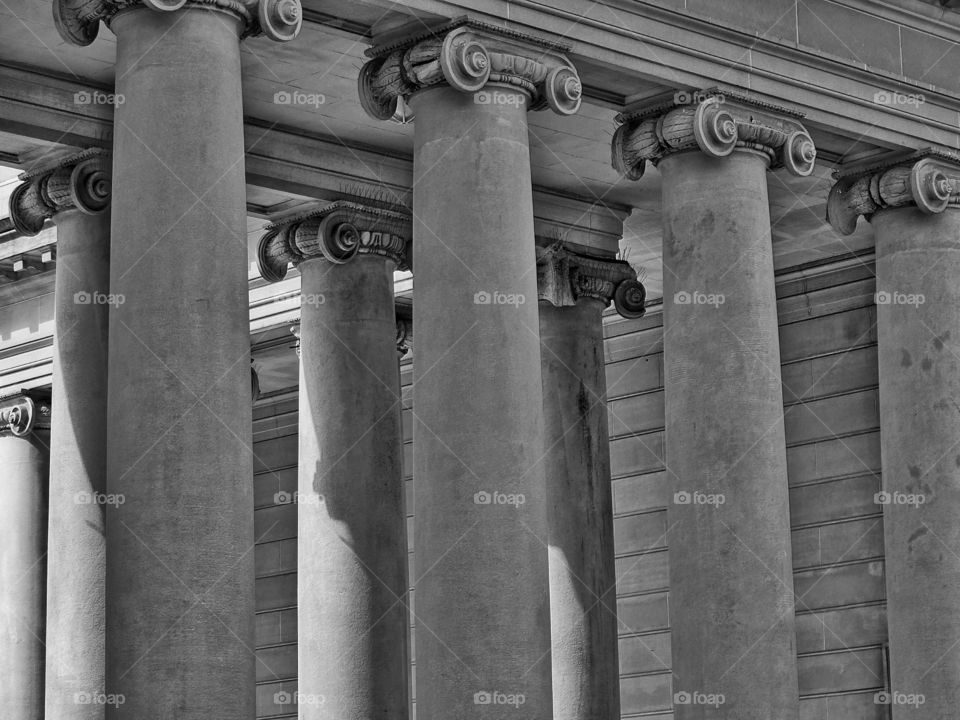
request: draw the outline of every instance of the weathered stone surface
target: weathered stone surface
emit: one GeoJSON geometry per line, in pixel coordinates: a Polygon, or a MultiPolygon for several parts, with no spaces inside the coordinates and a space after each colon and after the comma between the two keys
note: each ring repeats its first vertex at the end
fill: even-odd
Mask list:
{"type": "Polygon", "coordinates": [[[77,704],[76,695],[104,693],[105,553],[105,500],[107,409],[108,323],[109,274],[110,214],[89,216],[76,209],[56,214],[59,250],[55,293],[56,309],[50,473],[50,526],[48,552],[46,718],[95,720],[104,716],[103,703],[77,704]]]}
{"type": "MultiPolygon", "coordinates": [[[[334,717],[350,720],[384,719],[403,720],[409,716],[409,624],[406,519],[402,473],[399,366],[396,350],[406,348],[409,307],[394,308],[392,271],[405,260],[411,229],[408,213],[340,201],[268,228],[260,243],[260,271],[269,279],[281,279],[290,261],[301,271],[301,320],[296,329],[300,358],[300,391],[297,511],[298,713],[303,720],[334,717]]],[[[273,714],[284,710],[279,702],[273,714]]]]}
{"type": "Polygon", "coordinates": [[[414,394],[414,446],[417,626],[430,629],[417,635],[417,716],[473,718],[518,711],[531,720],[551,719],[550,631],[543,454],[543,421],[532,200],[523,90],[498,89],[517,102],[477,104],[469,94],[441,85],[415,93],[411,101],[415,113],[414,253],[417,335],[414,394]]]}
{"type": "Polygon", "coordinates": [[[711,718],[754,720],[797,718],[798,699],[787,478],[776,308],[766,182],[767,160],[763,154],[747,150],[718,159],[699,152],[670,154],[659,162],[663,183],[665,289],[664,336],[667,469],[675,493],[668,509],[675,716],[680,720],[711,718]],[[696,697],[723,696],[716,709],[696,697]]]}
{"type": "Polygon", "coordinates": [[[544,399],[551,624],[554,719],[559,720],[587,720],[620,717],[618,645],[612,506],[601,312],[606,302],[585,297],[573,306],[556,307],[547,302],[540,303],[541,364],[544,399]]]}
{"type": "Polygon", "coordinates": [[[4,609],[0,621],[0,637],[5,649],[0,656],[0,711],[5,717],[44,720],[44,662],[48,459],[50,406],[48,400],[32,391],[0,399],[0,465],[3,469],[5,500],[0,505],[0,605],[4,609]]]}
{"type": "Polygon", "coordinates": [[[225,15],[188,8],[177,14],[137,8],[118,14],[111,22],[117,37],[117,92],[127,100],[116,108],[114,195],[111,252],[111,292],[125,299],[110,312],[107,492],[124,500],[110,509],[107,526],[106,693],[126,698],[120,707],[107,706],[107,717],[250,718],[255,712],[254,636],[254,564],[250,358],[239,26],[225,15]]]}
{"type": "Polygon", "coordinates": [[[956,446],[960,425],[955,401],[960,394],[960,349],[956,316],[960,295],[956,279],[960,268],[960,209],[953,206],[939,213],[928,213],[914,206],[878,210],[871,220],[877,236],[877,312],[883,476],[883,493],[877,499],[883,504],[890,655],[891,689],[895,694],[892,710],[894,720],[916,720],[954,715],[960,699],[956,678],[960,672],[960,605],[960,528],[956,522],[960,498],[960,454],[956,446]],[[925,698],[922,704],[908,702],[910,696],[925,698]]]}

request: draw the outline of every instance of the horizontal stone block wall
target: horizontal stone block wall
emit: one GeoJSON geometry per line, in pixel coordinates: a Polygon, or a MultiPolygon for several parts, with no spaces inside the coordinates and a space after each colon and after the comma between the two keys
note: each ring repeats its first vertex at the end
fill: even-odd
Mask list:
{"type": "MultiPolygon", "coordinates": [[[[871,266],[856,265],[839,271],[778,284],[784,400],[797,609],[797,638],[802,720],[836,717],[883,720],[885,708],[873,704],[873,694],[883,686],[883,646],[886,636],[881,507],[873,502],[880,485],[874,285],[871,266]]],[[[664,423],[661,313],[652,311],[648,317],[630,322],[611,317],[605,325],[618,584],[623,717],[671,718],[670,631],[666,514],[672,499],[664,470],[664,423]]],[[[254,409],[257,601],[257,705],[259,718],[295,718],[296,705],[283,702],[296,688],[296,505],[283,501],[296,490],[297,400],[295,391],[254,409]]],[[[413,504],[412,479],[411,364],[402,365],[405,478],[411,539],[413,504]]]]}

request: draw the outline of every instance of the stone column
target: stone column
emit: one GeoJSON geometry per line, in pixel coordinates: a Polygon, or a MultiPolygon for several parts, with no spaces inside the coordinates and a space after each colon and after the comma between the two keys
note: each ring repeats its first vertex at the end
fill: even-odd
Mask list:
{"type": "Polygon", "coordinates": [[[57,260],[55,284],[55,317],[50,460],[45,703],[47,720],[95,720],[104,716],[104,704],[92,700],[104,693],[105,498],[107,399],[107,339],[109,296],[110,194],[110,160],[107,151],[91,149],[20,176],[25,182],[11,194],[11,217],[20,233],[36,235],[49,217],[57,224],[57,260]]]}
{"type": "Polygon", "coordinates": [[[791,546],[777,314],[766,179],[767,169],[783,166],[796,175],[812,173],[815,148],[795,113],[739,95],[714,90],[691,94],[681,92],[620,117],[613,143],[614,166],[632,180],[640,177],[646,160],[658,166],[662,174],[666,444],[666,466],[674,491],[668,515],[674,705],[676,720],[760,720],[797,718],[798,703],[791,546]]]}
{"type": "Polygon", "coordinates": [[[542,379],[544,399],[552,651],[554,720],[612,720],[620,717],[618,644],[612,498],[607,413],[602,311],[615,296],[618,310],[627,317],[643,316],[645,291],[632,268],[624,261],[586,257],[556,245],[538,250],[538,273],[542,379]]]}
{"type": "Polygon", "coordinates": [[[876,291],[883,492],[875,500],[883,505],[891,683],[890,692],[876,700],[892,703],[893,720],[912,720],[955,716],[960,700],[960,530],[957,519],[960,508],[960,418],[956,409],[960,396],[960,286],[960,155],[932,150],[890,155],[876,162],[843,168],[828,200],[829,221],[842,234],[851,234],[861,214],[870,219],[876,236],[876,291]]]}
{"type": "Polygon", "coordinates": [[[338,201],[318,210],[267,229],[259,248],[261,274],[269,281],[281,280],[290,261],[301,271],[300,376],[298,513],[298,711],[300,719],[405,720],[409,715],[409,674],[408,553],[401,450],[400,388],[397,355],[397,323],[393,295],[393,270],[403,263],[411,231],[409,214],[338,201]]]}
{"type": "Polygon", "coordinates": [[[3,717],[33,720],[44,720],[44,663],[48,456],[50,407],[48,398],[35,391],[24,391],[0,399],[0,466],[3,470],[4,500],[0,505],[0,640],[4,645],[0,656],[0,711],[3,717]]]}
{"type": "Polygon", "coordinates": [[[395,114],[399,97],[407,99],[416,115],[414,142],[414,304],[417,314],[417,356],[414,385],[414,427],[417,713],[422,719],[501,717],[518,710],[528,720],[552,719],[545,478],[543,460],[543,420],[531,179],[526,111],[549,106],[563,115],[577,111],[581,85],[561,46],[511,31],[463,19],[370,51],[372,59],[360,72],[360,94],[365,110],[383,120],[395,114]]]}
{"type": "Polygon", "coordinates": [[[109,344],[107,494],[118,500],[106,528],[106,671],[107,717],[251,718],[255,715],[253,521],[248,295],[245,260],[246,232],[240,64],[240,36],[263,32],[276,39],[290,39],[300,25],[297,0],[143,0],[55,0],[56,26],[66,40],[83,45],[92,41],[103,18],[117,36],[114,168],[110,289],[118,301],[110,313],[109,344]]]}

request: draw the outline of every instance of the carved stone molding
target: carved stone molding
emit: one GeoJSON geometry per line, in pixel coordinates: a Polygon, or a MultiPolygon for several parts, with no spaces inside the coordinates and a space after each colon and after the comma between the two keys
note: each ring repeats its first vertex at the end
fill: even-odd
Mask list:
{"type": "Polygon", "coordinates": [[[14,190],[9,199],[10,216],[16,230],[22,234],[31,236],[39,234],[45,221],[62,211],[73,209],[92,215],[103,213],[109,206],[111,195],[111,162],[109,153],[105,150],[93,148],[62,159],[55,163],[22,173],[19,178],[24,182],[14,190]]]}
{"type": "Polygon", "coordinates": [[[850,235],[855,229],[860,215],[870,220],[875,212],[882,209],[913,206],[925,213],[933,214],[942,212],[949,207],[960,208],[960,155],[935,148],[927,148],[922,150],[893,153],[880,160],[855,165],[835,172],[834,177],[836,181],[829,194],[827,208],[827,222],[842,235],[850,235]]]}
{"type": "Polygon", "coordinates": [[[804,114],[758,100],[738,92],[717,88],[702,91],[675,92],[669,98],[653,99],[650,105],[639,111],[619,114],[616,119],[619,124],[612,142],[612,166],[631,181],[641,178],[648,160],[655,166],[664,157],[672,153],[697,149],[714,158],[726,157],[739,148],[760,151],[769,158],[771,168],[784,167],[794,175],[805,176],[812,174],[816,157],[816,150],[812,139],[799,120],[804,114]]]}
{"type": "Polygon", "coordinates": [[[394,116],[401,98],[405,100],[418,90],[444,83],[464,93],[477,93],[476,102],[481,104],[495,100],[495,96],[479,92],[489,85],[507,86],[522,91],[527,97],[529,110],[539,110],[548,107],[560,115],[574,114],[581,104],[582,88],[577,71],[565,55],[569,47],[519,32],[462,17],[431,30],[408,37],[400,41],[372,48],[365,52],[372,59],[364,65],[359,75],[359,93],[362,106],[374,119],[386,120],[394,116]]]}
{"type": "Polygon", "coordinates": [[[28,390],[5,396],[0,398],[0,436],[11,435],[18,437],[25,437],[37,429],[50,429],[51,406],[48,393],[34,390],[28,390]]]}
{"type": "Polygon", "coordinates": [[[358,254],[378,254],[392,259],[400,270],[410,269],[410,239],[412,235],[412,220],[408,210],[387,208],[344,201],[337,201],[318,209],[267,227],[258,247],[258,267],[263,278],[269,282],[277,282],[285,277],[289,263],[296,265],[307,259],[321,257],[334,264],[345,264],[358,254]]]}
{"type": "Polygon", "coordinates": [[[68,43],[80,46],[90,45],[98,35],[101,19],[109,26],[112,20],[118,13],[140,6],[159,12],[174,12],[185,7],[224,12],[240,19],[243,25],[242,37],[264,34],[275,41],[288,41],[296,37],[300,30],[302,22],[302,9],[300,0],[54,0],[53,11],[55,25],[61,37],[68,43]]]}
{"type": "Polygon", "coordinates": [[[564,247],[562,241],[546,247],[537,247],[537,266],[538,298],[559,307],[576,305],[580,298],[594,298],[606,306],[613,300],[618,313],[625,318],[641,318],[645,313],[646,289],[637,278],[637,273],[626,261],[594,258],[572,252],[564,247]]]}

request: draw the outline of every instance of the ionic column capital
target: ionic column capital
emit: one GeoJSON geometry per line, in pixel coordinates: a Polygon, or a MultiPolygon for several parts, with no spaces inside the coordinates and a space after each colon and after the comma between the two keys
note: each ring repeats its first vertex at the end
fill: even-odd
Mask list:
{"type": "Polygon", "coordinates": [[[262,277],[270,283],[284,279],[289,262],[297,265],[310,258],[321,257],[336,265],[346,263],[358,254],[374,254],[384,256],[394,261],[399,269],[409,269],[412,221],[408,211],[342,201],[336,201],[321,208],[267,227],[258,247],[258,266],[262,277]]]}
{"type": "Polygon", "coordinates": [[[109,206],[111,194],[111,164],[110,155],[106,150],[92,148],[22,174],[18,178],[24,182],[14,190],[9,199],[10,216],[16,230],[25,235],[37,235],[41,230],[45,221],[60,212],[74,208],[91,215],[103,213],[109,206]]]}
{"type": "Polygon", "coordinates": [[[598,301],[605,307],[613,300],[618,313],[626,318],[639,318],[645,314],[646,289],[638,279],[636,271],[625,261],[614,259],[599,259],[575,253],[565,248],[562,241],[546,247],[537,247],[537,267],[538,299],[558,307],[573,306],[582,298],[590,298],[598,301]]]}
{"type": "Polygon", "coordinates": [[[926,148],[921,150],[892,153],[882,159],[855,165],[835,172],[834,177],[836,181],[828,196],[827,219],[833,228],[844,236],[853,233],[860,215],[870,220],[875,212],[883,209],[912,206],[928,214],[941,213],[949,207],[960,207],[960,155],[935,148],[926,148]]]}
{"type": "Polygon", "coordinates": [[[375,119],[386,120],[394,116],[400,98],[406,99],[418,90],[444,84],[464,93],[478,93],[476,100],[480,105],[491,100],[479,93],[489,84],[510,86],[527,94],[528,109],[539,110],[548,107],[558,114],[569,115],[578,111],[581,102],[582,88],[577,71],[565,55],[570,47],[522,33],[463,17],[434,29],[413,35],[399,41],[369,49],[365,52],[371,59],[362,68],[359,78],[359,91],[361,103],[366,112],[375,119]]]}
{"type": "Polygon", "coordinates": [[[56,28],[63,39],[70,44],[85,46],[93,42],[98,35],[101,19],[109,26],[113,18],[119,13],[141,6],[159,12],[172,12],[189,7],[224,12],[238,18],[243,26],[242,37],[264,35],[275,41],[289,41],[298,35],[302,22],[302,9],[300,0],[54,0],[53,11],[56,28]]]}
{"type": "Polygon", "coordinates": [[[647,106],[637,111],[621,113],[615,118],[619,124],[612,142],[612,166],[628,179],[637,180],[642,176],[647,161],[656,166],[661,159],[673,153],[698,149],[711,157],[722,158],[739,149],[756,150],[769,158],[771,168],[784,167],[794,175],[809,176],[814,168],[816,153],[814,142],[800,121],[803,114],[787,108],[774,105],[739,92],[716,88],[701,91],[682,91],[652,99],[647,106]]]}
{"type": "Polygon", "coordinates": [[[51,408],[49,396],[43,392],[22,390],[16,393],[0,397],[0,437],[7,435],[22,437],[28,436],[36,429],[50,429],[51,408]]]}

